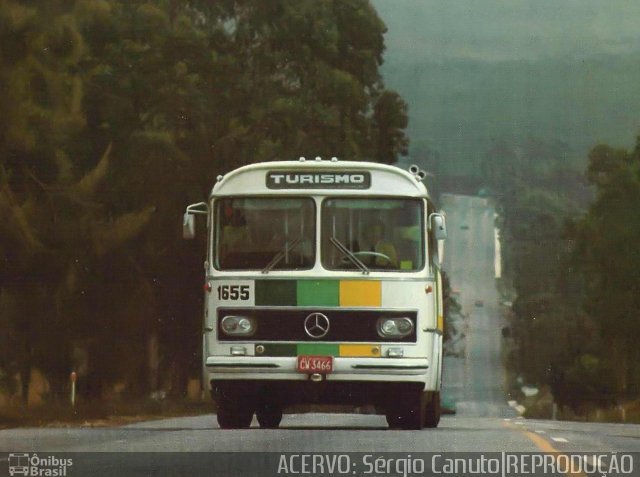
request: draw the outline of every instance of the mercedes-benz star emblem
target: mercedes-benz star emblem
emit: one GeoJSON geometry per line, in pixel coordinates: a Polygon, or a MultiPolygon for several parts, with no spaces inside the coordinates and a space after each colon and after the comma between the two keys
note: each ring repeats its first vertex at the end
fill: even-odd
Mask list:
{"type": "Polygon", "coordinates": [[[304,327],[306,334],[310,337],[315,339],[319,339],[324,337],[328,334],[330,326],[329,320],[327,316],[321,313],[312,313],[306,317],[304,323],[304,327]]]}

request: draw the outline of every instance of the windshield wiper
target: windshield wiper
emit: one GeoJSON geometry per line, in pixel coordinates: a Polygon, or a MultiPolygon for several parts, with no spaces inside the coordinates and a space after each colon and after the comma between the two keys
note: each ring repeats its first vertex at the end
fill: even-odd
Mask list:
{"type": "Polygon", "coordinates": [[[361,270],[363,274],[369,274],[369,270],[355,255],[355,254],[344,245],[335,237],[331,237],[330,242],[340,251],[348,258],[361,270]]]}
{"type": "Polygon", "coordinates": [[[274,268],[285,256],[289,252],[295,248],[301,241],[301,237],[298,237],[291,242],[292,243],[285,242],[285,246],[284,249],[277,253],[268,264],[264,268],[261,273],[266,274],[274,268]]]}

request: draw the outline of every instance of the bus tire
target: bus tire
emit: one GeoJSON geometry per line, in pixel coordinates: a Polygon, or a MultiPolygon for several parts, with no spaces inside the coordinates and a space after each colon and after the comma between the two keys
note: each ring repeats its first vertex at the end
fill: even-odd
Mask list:
{"type": "Polygon", "coordinates": [[[256,411],[256,417],[259,424],[261,428],[266,429],[275,429],[279,427],[281,421],[283,416],[283,412],[281,408],[273,406],[264,406],[256,411]]]}
{"type": "Polygon", "coordinates": [[[253,409],[247,407],[239,406],[229,402],[222,402],[218,405],[217,416],[217,420],[221,429],[246,429],[250,427],[253,417],[253,409]]]}
{"type": "Polygon", "coordinates": [[[386,415],[386,419],[389,427],[393,429],[412,430],[418,430],[422,429],[425,418],[425,402],[423,393],[417,393],[412,395],[406,396],[404,405],[394,406],[387,410],[386,415]]]}
{"type": "Polygon", "coordinates": [[[440,392],[433,392],[431,393],[425,393],[426,401],[426,405],[424,411],[424,419],[423,423],[425,428],[436,428],[439,423],[441,414],[440,397],[440,392]]]}

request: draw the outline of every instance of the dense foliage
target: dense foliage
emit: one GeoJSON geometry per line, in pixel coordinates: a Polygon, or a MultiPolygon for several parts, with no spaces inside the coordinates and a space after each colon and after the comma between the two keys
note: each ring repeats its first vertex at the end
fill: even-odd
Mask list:
{"type": "Polygon", "coordinates": [[[618,150],[605,145],[594,148],[590,154],[587,178],[596,188],[596,198],[589,208],[586,216],[576,223],[572,234],[576,241],[575,263],[583,272],[586,296],[585,310],[594,318],[597,331],[601,359],[610,373],[609,378],[610,390],[617,396],[640,395],[640,350],[635,339],[640,333],[640,208],[640,136],[633,151],[618,150]]]}
{"type": "Polygon", "coordinates": [[[397,94],[384,88],[378,69],[382,62],[384,25],[367,0],[231,0],[220,2],[167,0],[0,0],[0,307],[0,382],[11,388],[11,377],[19,374],[24,398],[33,366],[46,374],[54,397],[61,394],[71,369],[77,368],[83,394],[103,397],[118,383],[127,391],[141,393],[160,388],[183,393],[188,375],[198,376],[201,293],[201,246],[180,242],[179,218],[185,204],[204,199],[216,175],[250,162],[320,155],[360,160],[370,158],[392,163],[406,148],[407,105],[397,94]]]}
{"type": "Polygon", "coordinates": [[[515,298],[510,325],[515,345],[510,361],[517,373],[528,383],[550,386],[557,403],[569,405],[577,412],[586,405],[607,404],[640,394],[639,353],[633,337],[639,332],[638,300],[640,285],[640,264],[637,244],[640,239],[640,217],[636,207],[640,200],[640,145],[631,152],[598,145],[590,154],[586,176],[562,167],[568,150],[563,144],[529,140],[517,146],[500,141],[488,152],[483,163],[483,174],[497,195],[506,289],[510,284],[515,298]]]}

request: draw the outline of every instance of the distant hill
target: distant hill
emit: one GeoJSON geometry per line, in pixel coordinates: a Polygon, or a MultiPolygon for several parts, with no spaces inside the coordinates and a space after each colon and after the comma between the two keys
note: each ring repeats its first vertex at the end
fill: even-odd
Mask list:
{"type": "Polygon", "coordinates": [[[408,59],[387,58],[382,70],[387,86],[397,90],[409,104],[411,151],[414,155],[428,148],[441,154],[441,174],[464,173],[477,174],[479,160],[495,140],[517,141],[532,137],[550,141],[559,140],[569,145],[569,167],[582,169],[586,163],[586,155],[589,149],[600,142],[627,148],[633,145],[635,136],[640,132],[640,54],[603,55],[580,59],[576,58],[494,61],[447,59],[431,62],[416,63],[408,59]]]}

